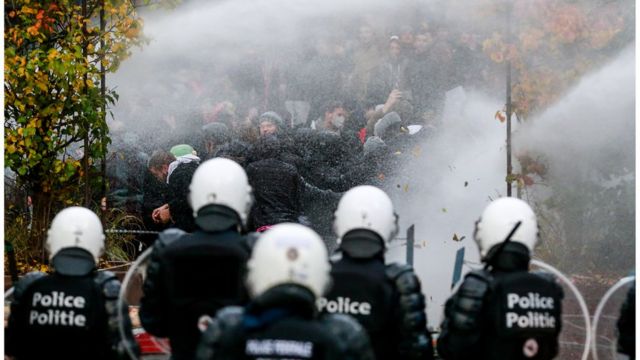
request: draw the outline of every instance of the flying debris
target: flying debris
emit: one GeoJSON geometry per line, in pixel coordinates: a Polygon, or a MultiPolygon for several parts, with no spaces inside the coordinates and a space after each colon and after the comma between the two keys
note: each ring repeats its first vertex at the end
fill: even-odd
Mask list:
{"type": "Polygon", "coordinates": [[[465,239],[466,237],[467,236],[457,237],[459,236],[455,233],[454,232],[452,240],[455,241],[459,242],[465,239]]]}

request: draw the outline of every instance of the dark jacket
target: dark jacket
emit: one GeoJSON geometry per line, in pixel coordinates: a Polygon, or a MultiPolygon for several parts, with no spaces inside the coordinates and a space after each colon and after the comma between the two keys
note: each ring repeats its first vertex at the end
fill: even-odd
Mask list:
{"type": "MultiPolygon", "coordinates": [[[[81,268],[76,261],[86,259],[85,264],[93,264],[93,258],[88,252],[74,248],[67,248],[58,253],[67,252],[75,261],[68,265],[73,272],[56,271],[49,275],[37,272],[28,273],[15,286],[8,326],[5,330],[5,354],[22,360],[37,359],[115,359],[127,357],[121,350],[128,348],[135,354],[139,352],[131,331],[131,324],[127,316],[124,323],[125,339],[121,339],[119,329],[117,305],[120,283],[112,272],[105,271],[97,272],[91,265],[81,268]]],[[[54,258],[54,263],[59,260],[61,265],[66,260],[54,258]]]]}
{"type": "Polygon", "coordinates": [[[304,189],[301,178],[294,166],[285,162],[275,159],[266,159],[251,163],[247,168],[247,175],[254,194],[255,202],[250,213],[248,226],[251,231],[266,225],[272,225],[285,222],[298,222],[298,218],[302,213],[301,200],[304,189]]]}
{"type": "Polygon", "coordinates": [[[179,164],[169,177],[168,186],[168,202],[172,219],[174,223],[173,226],[188,232],[194,231],[196,227],[194,221],[193,212],[188,202],[189,186],[194,173],[200,163],[194,162],[179,164]]]}
{"type": "Polygon", "coordinates": [[[196,358],[200,360],[217,359],[241,359],[279,358],[328,360],[332,359],[374,359],[365,331],[353,320],[347,316],[326,315],[319,318],[315,309],[314,296],[307,289],[294,285],[284,284],[270,289],[250,303],[245,309],[225,309],[218,314],[216,318],[202,336],[196,358]]]}
{"type": "Polygon", "coordinates": [[[166,182],[158,180],[148,169],[144,174],[143,187],[143,220],[147,229],[152,230],[161,230],[165,228],[164,226],[155,224],[152,218],[152,214],[153,210],[169,202],[168,201],[169,186],[166,182]]]}
{"type": "Polygon", "coordinates": [[[248,296],[244,287],[245,265],[250,253],[250,248],[241,235],[232,229],[215,232],[206,232],[199,229],[190,234],[174,229],[169,229],[161,234],[155,242],[147,272],[147,277],[143,286],[144,295],[141,300],[140,319],[146,331],[153,335],[170,339],[173,359],[193,359],[199,335],[197,324],[202,315],[214,316],[217,310],[230,305],[242,305],[247,302],[248,296]]]}
{"type": "Polygon", "coordinates": [[[534,358],[541,360],[554,359],[559,349],[558,339],[562,325],[562,308],[563,290],[552,276],[545,274],[528,273],[529,253],[526,247],[519,243],[511,242],[506,245],[500,254],[492,258],[492,271],[478,270],[468,273],[456,293],[445,303],[445,314],[438,342],[438,352],[443,359],[485,359],[489,360],[524,359],[534,358]]]}
{"type": "Polygon", "coordinates": [[[333,282],[332,288],[318,304],[321,311],[332,313],[344,313],[355,317],[366,330],[370,338],[377,359],[433,359],[433,351],[430,336],[426,327],[426,318],[424,297],[421,292],[420,284],[411,267],[394,264],[385,265],[382,244],[378,252],[365,249],[366,241],[357,251],[364,252],[356,257],[351,257],[346,249],[333,261],[331,274],[333,282]],[[409,323],[404,319],[413,319],[409,323]]]}

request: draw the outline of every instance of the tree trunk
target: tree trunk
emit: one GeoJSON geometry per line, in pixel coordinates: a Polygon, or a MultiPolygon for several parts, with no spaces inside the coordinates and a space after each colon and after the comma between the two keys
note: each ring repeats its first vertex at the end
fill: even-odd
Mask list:
{"type": "Polygon", "coordinates": [[[47,262],[47,255],[45,249],[45,243],[47,230],[49,226],[52,201],[52,197],[50,193],[45,193],[36,188],[32,196],[33,212],[33,216],[30,234],[29,235],[29,243],[32,253],[31,255],[36,258],[40,258],[43,264],[47,262]]]}

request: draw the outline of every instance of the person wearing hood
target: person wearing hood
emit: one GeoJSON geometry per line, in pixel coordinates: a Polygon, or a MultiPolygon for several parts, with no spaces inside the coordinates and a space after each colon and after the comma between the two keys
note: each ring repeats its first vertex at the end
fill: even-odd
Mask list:
{"type": "Polygon", "coordinates": [[[205,160],[213,158],[218,150],[227,143],[231,141],[231,133],[227,125],[219,122],[214,122],[204,125],[202,128],[202,148],[203,152],[202,159],[205,160]]]}
{"type": "Polygon", "coordinates": [[[388,53],[386,59],[375,70],[370,80],[368,99],[378,104],[383,102],[391,91],[395,89],[400,90],[403,94],[403,99],[411,101],[411,92],[409,86],[409,80],[407,76],[407,68],[409,61],[405,54],[402,53],[402,46],[398,36],[391,36],[388,45],[388,53]]]}
{"type": "Polygon", "coordinates": [[[156,223],[165,224],[170,224],[171,227],[175,227],[188,232],[195,230],[195,225],[187,199],[189,184],[194,173],[200,162],[200,158],[196,155],[195,151],[190,145],[184,144],[180,144],[172,147],[170,151],[177,159],[169,164],[166,180],[168,187],[168,202],[162,206],[155,209],[152,214],[152,218],[156,223]]]}
{"type": "Polygon", "coordinates": [[[293,155],[283,149],[280,140],[273,136],[268,136],[261,139],[255,146],[252,152],[251,161],[246,169],[249,180],[254,192],[256,203],[252,209],[249,219],[249,229],[260,231],[278,223],[289,222],[298,222],[302,212],[302,196],[304,189],[303,181],[293,160],[293,155]]]}
{"type": "Polygon", "coordinates": [[[262,114],[261,114],[258,120],[260,137],[270,136],[268,135],[280,137],[286,130],[286,126],[284,121],[280,115],[273,111],[268,111],[262,114]]]}

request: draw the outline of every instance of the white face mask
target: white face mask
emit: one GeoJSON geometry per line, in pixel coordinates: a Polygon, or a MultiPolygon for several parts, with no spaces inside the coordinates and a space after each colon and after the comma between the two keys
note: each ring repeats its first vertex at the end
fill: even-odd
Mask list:
{"type": "Polygon", "coordinates": [[[341,129],[343,128],[345,120],[345,117],[343,116],[335,116],[332,121],[332,123],[336,128],[341,129]]]}

